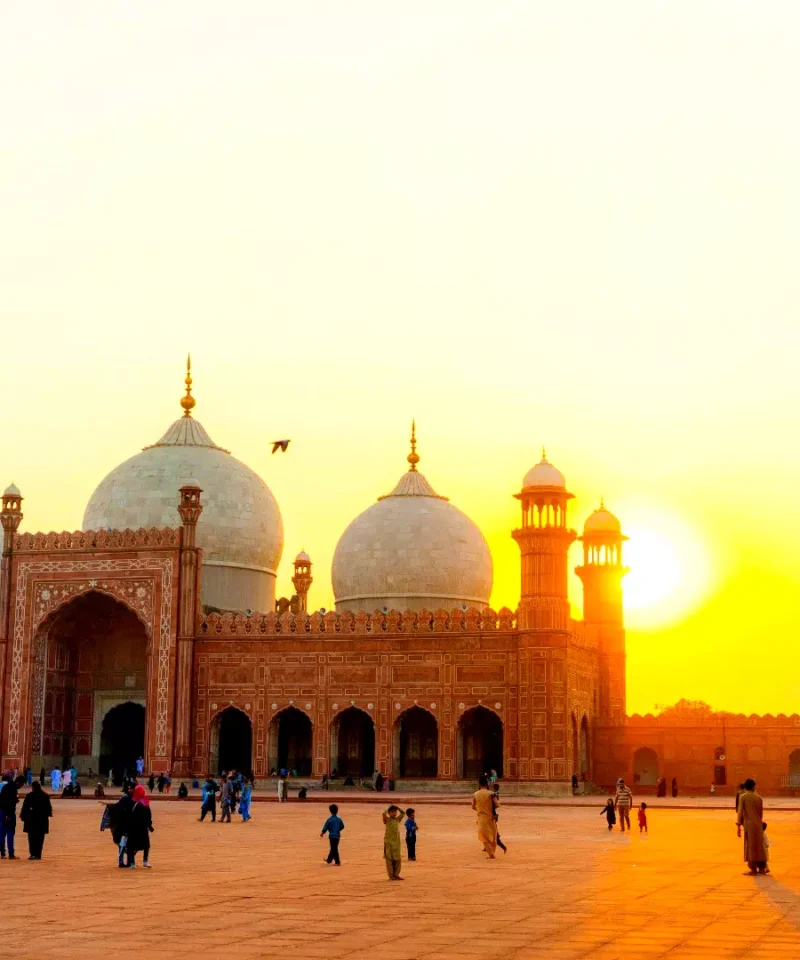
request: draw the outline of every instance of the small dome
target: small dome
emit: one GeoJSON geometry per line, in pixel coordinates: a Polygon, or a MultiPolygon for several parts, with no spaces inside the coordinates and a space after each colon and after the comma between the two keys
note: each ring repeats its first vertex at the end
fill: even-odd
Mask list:
{"type": "Polygon", "coordinates": [[[295,559],[295,563],[302,563],[307,564],[311,562],[310,556],[303,550],[298,554],[295,559]]]}
{"type": "Polygon", "coordinates": [[[605,508],[601,499],[600,507],[593,512],[587,519],[584,525],[584,533],[612,533],[619,534],[621,531],[621,524],[617,517],[605,508]]]}
{"type": "Polygon", "coordinates": [[[547,460],[544,449],[541,461],[528,471],[523,480],[522,486],[524,490],[531,487],[550,487],[565,488],[566,484],[563,474],[547,460]]]}
{"type": "Polygon", "coordinates": [[[20,491],[14,483],[11,483],[4,492],[4,496],[21,496],[20,491]]]}
{"type": "Polygon", "coordinates": [[[411,469],[404,474],[393,491],[380,499],[352,521],[337,543],[332,565],[332,582],[337,610],[373,610],[388,608],[414,611],[476,607],[483,610],[489,603],[493,577],[492,557],[486,540],[471,519],[436,493],[416,467],[419,459],[412,445],[411,469]]]}

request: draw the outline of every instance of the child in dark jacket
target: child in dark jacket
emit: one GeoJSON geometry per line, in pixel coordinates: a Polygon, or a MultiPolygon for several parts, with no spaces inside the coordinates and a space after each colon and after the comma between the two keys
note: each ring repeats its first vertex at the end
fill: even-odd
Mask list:
{"type": "Polygon", "coordinates": [[[320,835],[321,838],[327,833],[329,838],[330,848],[329,854],[326,860],[328,864],[335,863],[336,867],[341,865],[339,853],[339,843],[341,836],[341,832],[344,828],[344,823],[338,816],[338,806],[335,804],[330,804],[329,809],[331,815],[324,824],[320,835]]]}
{"type": "Polygon", "coordinates": [[[609,799],[605,807],[602,809],[601,814],[606,816],[609,831],[612,830],[616,822],[616,816],[614,806],[614,799],[609,799]]]}

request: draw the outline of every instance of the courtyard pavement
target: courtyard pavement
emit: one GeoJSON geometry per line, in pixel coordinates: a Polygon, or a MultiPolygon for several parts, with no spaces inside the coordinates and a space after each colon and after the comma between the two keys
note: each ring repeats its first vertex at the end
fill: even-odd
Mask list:
{"type": "Polygon", "coordinates": [[[0,956],[90,958],[124,955],[274,957],[280,953],[295,960],[346,958],[350,960],[465,960],[470,957],[558,958],[708,960],[745,956],[754,960],[783,960],[800,956],[800,838],[796,812],[766,812],[772,844],[772,876],[756,879],[742,875],[741,842],[736,838],[733,811],[652,809],[648,836],[608,833],[598,802],[592,807],[510,806],[501,810],[500,828],[510,853],[490,863],[480,851],[469,806],[415,804],[420,828],[417,863],[403,863],[404,884],[389,883],[383,865],[380,807],[342,802],[342,868],[324,865],[328,842],[318,837],[327,810],[317,804],[255,804],[251,823],[199,823],[197,803],[154,803],[153,869],[119,870],[110,836],[99,832],[100,805],[57,800],[42,862],[28,862],[25,836],[18,826],[18,861],[0,860],[1,925],[0,956]]]}

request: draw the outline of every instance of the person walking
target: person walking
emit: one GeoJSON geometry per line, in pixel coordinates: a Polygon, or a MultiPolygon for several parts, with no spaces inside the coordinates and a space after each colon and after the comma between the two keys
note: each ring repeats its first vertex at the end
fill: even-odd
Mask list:
{"type": "Polygon", "coordinates": [[[285,801],[286,797],[286,776],[285,772],[281,771],[277,784],[278,802],[281,803],[285,801]]]}
{"type": "Polygon", "coordinates": [[[495,801],[494,795],[488,788],[488,778],[485,774],[480,776],[479,785],[479,790],[474,793],[472,799],[472,808],[477,814],[477,829],[479,841],[490,859],[495,859],[497,840],[497,829],[494,817],[495,809],[499,804],[499,800],[495,801]]]}
{"type": "Polygon", "coordinates": [[[53,815],[51,802],[38,781],[34,781],[31,786],[31,791],[24,799],[20,813],[20,818],[24,825],[24,832],[28,835],[29,859],[36,861],[41,860],[45,836],[49,833],[49,820],[53,815]]]}
{"type": "Polygon", "coordinates": [[[620,826],[621,832],[625,832],[626,824],[629,831],[631,830],[630,817],[630,812],[633,802],[632,792],[622,777],[617,781],[617,789],[615,799],[615,806],[620,822],[620,826]]]}
{"type": "Polygon", "coordinates": [[[132,796],[133,804],[130,814],[127,848],[128,852],[128,868],[136,868],[135,856],[137,852],[142,851],[143,855],[143,867],[150,868],[149,858],[150,846],[150,835],[154,830],[152,823],[152,815],[145,789],[142,785],[137,784],[133,790],[132,796]]]}
{"type": "Polygon", "coordinates": [[[212,822],[216,822],[216,794],[220,788],[210,775],[205,780],[203,786],[201,813],[199,820],[203,822],[207,813],[210,813],[212,822]]]}
{"type": "Polygon", "coordinates": [[[673,777],[671,786],[671,790],[672,798],[677,798],[678,794],[678,785],[677,778],[673,777]]]}
{"type": "Polygon", "coordinates": [[[12,860],[18,859],[15,854],[16,808],[18,800],[18,785],[11,774],[6,774],[2,790],[0,790],[0,858],[4,859],[6,855],[6,845],[8,849],[8,858],[12,860]]]}
{"type": "Polygon", "coordinates": [[[395,805],[391,805],[381,814],[385,826],[384,845],[384,856],[389,880],[404,880],[400,875],[402,857],[400,831],[400,822],[404,814],[402,810],[395,805]]]}
{"type": "Polygon", "coordinates": [[[144,767],[144,759],[140,756],[136,761],[136,768],[137,776],[140,777],[143,775],[144,767]]]}
{"type": "Polygon", "coordinates": [[[52,793],[59,793],[61,788],[61,772],[58,767],[54,767],[51,772],[50,776],[51,784],[52,793]]]}
{"type": "Polygon", "coordinates": [[[609,831],[612,831],[614,826],[616,823],[616,819],[615,806],[613,798],[609,798],[605,806],[600,813],[606,817],[609,831]]]}
{"type": "Polygon", "coordinates": [[[223,775],[222,779],[221,796],[221,810],[220,823],[231,823],[231,803],[233,795],[233,786],[227,775],[223,775]]]}
{"type": "Polygon", "coordinates": [[[492,786],[493,800],[493,813],[496,829],[497,846],[503,850],[504,854],[507,853],[507,848],[501,839],[499,832],[499,814],[498,810],[499,806],[499,783],[495,782],[492,786]]]}
{"type": "Polygon", "coordinates": [[[328,856],[325,862],[329,864],[333,863],[337,866],[341,866],[339,850],[339,845],[341,837],[341,833],[345,827],[344,823],[338,815],[338,805],[332,803],[329,807],[330,816],[324,823],[320,836],[321,838],[328,834],[330,848],[328,856]]]}
{"type": "MultiPolygon", "coordinates": [[[[748,870],[746,875],[760,875],[766,872],[767,853],[764,841],[763,818],[763,800],[755,791],[756,784],[754,780],[748,778],[744,783],[744,791],[739,800],[737,822],[737,836],[741,838],[744,827],[744,859],[748,864],[748,870]]],[[[0,793],[0,803],[2,803],[2,793],[0,793]]]]}
{"type": "Polygon", "coordinates": [[[118,867],[123,868],[130,863],[130,852],[126,854],[130,821],[130,816],[133,805],[130,788],[124,785],[122,797],[115,804],[106,804],[110,824],[112,839],[118,850],[118,867]]]}
{"type": "Polygon", "coordinates": [[[239,802],[239,812],[242,818],[242,822],[247,822],[252,819],[250,812],[250,806],[253,787],[253,782],[252,778],[247,778],[243,785],[239,802]]]}

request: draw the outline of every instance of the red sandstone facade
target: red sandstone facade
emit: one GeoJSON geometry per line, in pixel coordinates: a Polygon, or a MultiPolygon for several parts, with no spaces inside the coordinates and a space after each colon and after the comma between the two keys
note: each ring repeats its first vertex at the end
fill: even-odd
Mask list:
{"type": "Polygon", "coordinates": [[[229,766],[251,769],[260,780],[282,765],[314,778],[330,772],[370,775],[375,770],[395,779],[457,782],[494,767],[506,780],[543,792],[567,793],[572,774],[606,785],[622,775],[648,789],[657,776],[677,777],[682,788],[706,789],[715,778],[732,786],[748,774],[770,791],[800,786],[800,717],[746,718],[692,711],[655,718],[625,717],[625,639],[622,615],[622,534],[604,531],[583,534],[584,564],[578,568],[585,590],[585,621],[570,620],[567,599],[567,552],[576,534],[566,526],[568,493],[562,488],[522,491],[522,526],[513,533],[523,554],[520,610],[306,613],[306,595],[312,579],[307,557],[296,565],[297,603],[251,616],[202,612],[200,605],[200,552],[195,544],[196,524],[202,522],[201,490],[188,485],[175,494],[181,525],[173,529],[19,534],[22,497],[9,490],[2,499],[3,553],[0,574],[0,679],[3,769],[59,765],[69,760],[86,772],[144,756],[146,769],[186,777],[229,766]]]}

